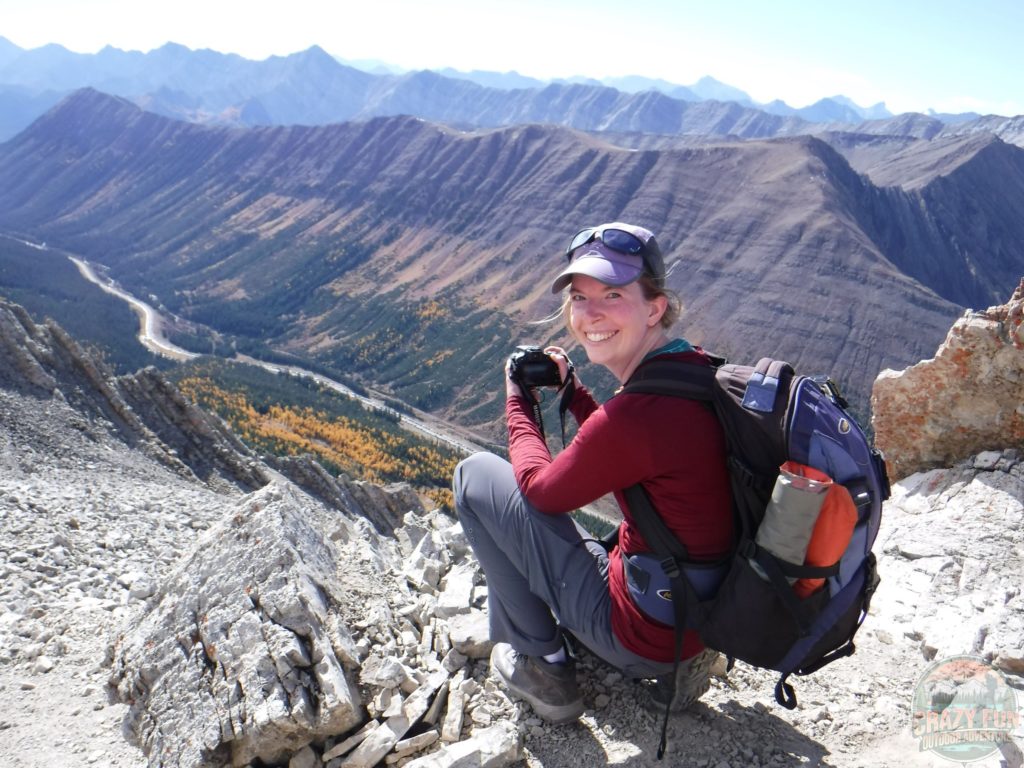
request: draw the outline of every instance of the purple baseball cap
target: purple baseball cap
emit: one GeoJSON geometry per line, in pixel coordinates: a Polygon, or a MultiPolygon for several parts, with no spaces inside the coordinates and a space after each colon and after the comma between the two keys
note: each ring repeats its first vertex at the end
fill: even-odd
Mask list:
{"type": "Polygon", "coordinates": [[[663,259],[658,245],[651,232],[641,227],[620,222],[614,222],[596,227],[582,230],[576,235],[566,252],[571,262],[555,279],[551,287],[551,293],[557,293],[570,284],[574,275],[580,274],[592,277],[607,285],[622,286],[637,280],[645,271],[660,282],[664,280],[665,272],[663,259]]]}

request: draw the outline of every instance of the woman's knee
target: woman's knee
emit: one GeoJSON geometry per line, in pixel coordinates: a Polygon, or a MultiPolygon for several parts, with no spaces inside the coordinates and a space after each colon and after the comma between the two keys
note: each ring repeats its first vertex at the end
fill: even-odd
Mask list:
{"type": "Polygon", "coordinates": [[[479,453],[475,453],[460,461],[457,465],[453,473],[452,486],[455,504],[457,508],[464,506],[467,487],[474,473],[474,468],[479,462],[478,456],[483,455],[479,453]]]}
{"type": "Polygon", "coordinates": [[[491,497],[494,484],[500,473],[512,470],[508,462],[493,454],[485,452],[478,452],[460,461],[453,474],[453,492],[456,509],[461,516],[461,510],[473,507],[473,499],[478,498],[491,497]]]}

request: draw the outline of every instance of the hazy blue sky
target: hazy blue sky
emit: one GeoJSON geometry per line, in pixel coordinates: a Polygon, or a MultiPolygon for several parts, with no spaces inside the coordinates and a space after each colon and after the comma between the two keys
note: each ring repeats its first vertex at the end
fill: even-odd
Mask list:
{"type": "Polygon", "coordinates": [[[0,34],[25,49],[53,42],[79,52],[94,52],[108,44],[124,49],[148,51],[169,41],[258,59],[295,52],[315,44],[344,59],[377,59],[409,69],[452,67],[463,70],[515,71],[537,77],[646,75],[685,85],[707,75],[745,90],[758,102],[779,98],[798,108],[826,96],[844,94],[865,107],[883,100],[892,111],[973,111],[1011,115],[1024,114],[1024,59],[1018,52],[1024,37],[1024,3],[1020,0],[859,0],[855,2],[765,0],[355,0],[0,0],[0,34]]]}

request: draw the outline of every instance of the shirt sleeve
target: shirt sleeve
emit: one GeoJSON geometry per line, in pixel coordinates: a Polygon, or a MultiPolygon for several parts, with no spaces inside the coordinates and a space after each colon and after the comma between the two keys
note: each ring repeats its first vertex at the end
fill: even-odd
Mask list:
{"type": "Polygon", "coordinates": [[[583,384],[577,384],[569,408],[578,425],[582,425],[586,420],[599,406],[589,390],[583,384]]]}
{"type": "MultiPolygon", "coordinates": [[[[531,407],[523,396],[518,395],[508,399],[506,405],[506,415],[509,434],[510,454],[515,446],[526,462],[540,463],[549,462],[551,458],[550,452],[539,429],[532,419],[531,407]]],[[[599,406],[588,389],[582,385],[577,385],[569,405],[569,409],[578,425],[582,425],[599,406]]]]}
{"type": "Polygon", "coordinates": [[[616,417],[617,408],[608,409],[611,403],[590,410],[571,443],[553,459],[539,431],[530,418],[527,404],[522,398],[512,397],[507,404],[510,457],[518,485],[527,500],[538,510],[550,514],[566,513],[589,503],[610,492],[621,490],[643,479],[651,471],[652,457],[649,442],[644,435],[640,420],[616,417]]]}

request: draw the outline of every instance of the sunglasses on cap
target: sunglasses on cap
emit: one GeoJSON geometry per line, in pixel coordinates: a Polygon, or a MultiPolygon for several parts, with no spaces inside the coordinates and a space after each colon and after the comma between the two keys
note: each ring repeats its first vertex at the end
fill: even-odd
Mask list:
{"type": "Polygon", "coordinates": [[[575,250],[595,240],[599,240],[607,247],[623,254],[643,256],[646,250],[645,244],[639,237],[625,230],[614,228],[586,228],[577,233],[572,239],[566,250],[567,259],[571,261],[575,250]]]}

